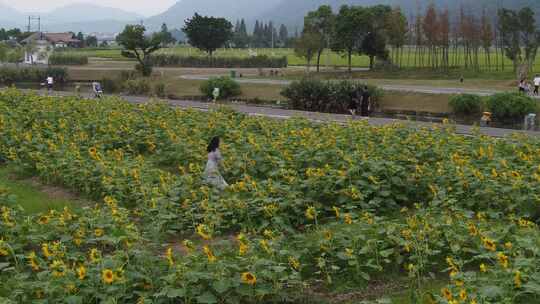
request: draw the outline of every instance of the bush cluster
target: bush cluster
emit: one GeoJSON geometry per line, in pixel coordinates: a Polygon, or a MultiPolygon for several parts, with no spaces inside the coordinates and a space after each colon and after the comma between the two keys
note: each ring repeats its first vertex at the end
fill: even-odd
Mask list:
{"type": "MultiPolygon", "coordinates": [[[[324,81],[308,78],[293,82],[280,93],[290,100],[290,104],[293,109],[298,110],[322,112],[335,113],[345,113],[352,97],[357,89],[366,86],[363,83],[345,80],[337,82],[324,81]]],[[[368,90],[371,96],[371,102],[376,104],[382,96],[382,91],[376,87],[368,85],[368,90]]]]}
{"type": "Polygon", "coordinates": [[[520,121],[526,115],[530,113],[535,113],[539,110],[536,101],[532,98],[520,93],[513,93],[507,92],[505,93],[501,93],[490,96],[486,101],[486,105],[489,111],[492,112],[494,118],[504,121],[509,121],[513,122],[520,121]]]}
{"type": "Polygon", "coordinates": [[[55,67],[43,68],[30,67],[28,68],[4,67],[0,67],[0,83],[5,84],[12,84],[18,82],[44,82],[48,76],[52,76],[56,83],[64,83],[68,81],[68,74],[67,69],[55,67]]]}
{"type": "Polygon", "coordinates": [[[235,81],[229,77],[214,77],[216,78],[211,78],[201,84],[200,90],[206,97],[213,98],[213,92],[215,88],[220,88],[220,94],[219,98],[227,98],[241,95],[241,89],[239,84],[235,81]]]}
{"type": "Polygon", "coordinates": [[[208,67],[217,68],[280,68],[287,67],[288,64],[287,57],[271,57],[263,55],[250,57],[214,57],[192,56],[185,56],[174,54],[156,54],[151,56],[151,60],[154,66],[162,67],[166,66],[185,67],[195,67],[204,68],[208,67]]]}
{"type": "Polygon", "coordinates": [[[129,95],[136,95],[155,96],[163,98],[167,96],[166,84],[164,82],[150,78],[142,78],[139,73],[135,71],[122,71],[119,77],[115,78],[103,77],[101,80],[101,84],[105,92],[110,93],[117,93],[122,92],[129,95]]]}
{"type": "Polygon", "coordinates": [[[52,54],[49,58],[48,61],[50,65],[84,65],[88,64],[88,56],[81,54],[70,53],[62,52],[52,54]]]}
{"type": "Polygon", "coordinates": [[[450,98],[449,104],[452,109],[453,113],[463,115],[471,115],[476,114],[481,112],[484,106],[482,98],[480,96],[471,94],[459,94],[461,95],[456,95],[450,98]]]}

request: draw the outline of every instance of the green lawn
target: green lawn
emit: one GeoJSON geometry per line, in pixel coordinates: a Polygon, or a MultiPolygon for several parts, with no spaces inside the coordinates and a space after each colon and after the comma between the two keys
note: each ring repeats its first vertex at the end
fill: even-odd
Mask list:
{"type": "Polygon", "coordinates": [[[50,210],[61,210],[65,207],[76,208],[80,207],[81,201],[67,194],[62,190],[54,187],[44,186],[33,180],[24,178],[18,174],[16,169],[14,167],[2,165],[0,168],[0,187],[8,189],[9,193],[14,195],[15,200],[18,205],[22,206],[25,211],[29,214],[33,214],[50,210]]]}
{"type": "MultiPolygon", "coordinates": [[[[279,56],[287,56],[290,65],[307,65],[306,59],[296,56],[293,49],[287,48],[286,49],[280,48],[272,49],[268,48],[258,49],[236,49],[224,48],[216,51],[213,56],[220,57],[247,57],[254,53],[258,55],[279,56]]],[[[121,49],[100,49],[94,50],[79,49],[67,51],[85,54],[90,57],[107,58],[118,60],[129,60],[121,55],[121,49]]],[[[403,67],[417,67],[421,66],[420,62],[423,62],[422,66],[428,66],[429,59],[427,55],[415,56],[416,52],[415,48],[406,48],[403,52],[402,59],[401,59],[403,67]]],[[[347,58],[338,53],[326,50],[321,58],[321,65],[332,67],[340,67],[347,66],[348,62],[347,58]]],[[[169,54],[175,54],[187,56],[205,56],[207,54],[195,48],[183,46],[178,46],[173,48],[167,48],[159,50],[158,53],[169,54]]],[[[509,71],[512,70],[512,62],[498,51],[497,55],[493,51],[490,56],[492,66],[497,62],[501,63],[504,59],[505,69],[509,71]]],[[[449,53],[450,62],[463,66],[464,60],[463,49],[454,50],[452,48],[449,53]]],[[[366,56],[353,55],[351,64],[355,67],[369,67],[369,58],[366,56]]],[[[481,50],[478,56],[479,63],[482,68],[486,66],[487,54],[481,50]]],[[[533,68],[534,71],[540,72],[540,56],[538,56],[533,68]]],[[[311,63],[314,64],[315,60],[311,63]]]]}

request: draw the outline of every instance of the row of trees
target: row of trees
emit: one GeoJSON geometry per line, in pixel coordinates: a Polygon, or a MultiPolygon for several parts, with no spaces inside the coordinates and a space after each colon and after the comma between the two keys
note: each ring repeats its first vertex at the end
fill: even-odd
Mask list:
{"type": "Polygon", "coordinates": [[[320,64],[321,55],[327,48],[340,53],[349,58],[349,69],[351,69],[351,59],[353,54],[366,55],[370,57],[370,69],[374,66],[375,60],[379,59],[392,66],[398,68],[403,66],[447,70],[452,67],[479,70],[483,67],[489,70],[505,69],[505,57],[513,63],[513,68],[520,76],[530,70],[535,60],[540,40],[540,36],[533,11],[528,6],[518,11],[502,8],[490,13],[484,10],[480,17],[462,7],[458,13],[452,15],[448,9],[439,10],[431,3],[423,13],[419,11],[416,16],[406,17],[399,7],[392,8],[388,6],[381,5],[369,7],[355,6],[342,6],[336,14],[330,6],[322,6],[306,15],[304,19],[304,26],[301,37],[295,42],[295,53],[307,59],[309,64],[315,57],[318,71],[320,64]]]}
{"type": "Polygon", "coordinates": [[[16,28],[10,29],[0,28],[0,41],[6,41],[14,39],[14,40],[19,41],[20,41],[24,39],[29,35],[25,35],[20,29],[16,28]]]}
{"type": "Polygon", "coordinates": [[[367,55],[370,59],[370,69],[374,66],[376,58],[387,60],[389,56],[386,46],[387,46],[390,20],[395,14],[401,21],[405,18],[399,8],[392,10],[390,6],[380,5],[369,7],[343,5],[337,14],[333,14],[331,6],[325,5],[316,10],[308,13],[304,20],[304,27],[301,35],[295,43],[295,50],[296,54],[307,59],[309,65],[313,58],[317,57],[317,71],[319,71],[321,54],[329,48],[347,57],[349,70],[351,70],[353,54],[367,55]]]}
{"type": "Polygon", "coordinates": [[[257,48],[290,47],[292,44],[292,40],[289,36],[288,28],[282,23],[278,30],[271,21],[267,23],[256,21],[252,35],[248,33],[246,24],[244,19],[243,19],[236,22],[232,43],[235,47],[240,48],[252,47],[257,48]]]}
{"type": "MultiPolygon", "coordinates": [[[[224,18],[219,18],[206,16],[202,16],[196,13],[192,18],[186,20],[185,25],[181,30],[186,34],[189,44],[206,52],[211,57],[215,50],[224,46],[228,43],[238,43],[238,46],[244,46],[254,40],[248,38],[246,26],[244,20],[238,22],[234,31],[232,23],[224,18]],[[239,33],[245,36],[241,42],[234,42],[239,39],[239,33]]],[[[124,31],[117,36],[117,42],[124,47],[122,54],[127,57],[134,58],[139,62],[137,68],[145,76],[149,76],[152,71],[152,63],[150,59],[151,54],[174,41],[166,25],[164,24],[161,31],[148,35],[144,26],[140,25],[129,25],[125,27],[124,31]]],[[[272,22],[265,26],[257,23],[253,37],[263,37],[268,29],[274,30],[272,22]]],[[[286,30],[283,30],[283,37],[287,36],[286,30]]]]}
{"type": "MultiPolygon", "coordinates": [[[[514,69],[518,74],[522,74],[531,68],[534,62],[540,41],[540,32],[537,27],[534,13],[530,8],[526,7],[518,11],[502,8],[495,12],[484,10],[480,16],[463,8],[452,15],[447,9],[438,10],[433,4],[427,7],[425,13],[410,17],[409,25],[404,24],[399,26],[400,30],[392,32],[398,36],[389,41],[396,56],[391,57],[398,66],[403,66],[403,52],[398,52],[406,44],[413,48],[414,52],[407,52],[407,65],[417,67],[430,67],[434,69],[447,69],[451,67],[461,67],[467,69],[481,70],[482,66],[485,70],[505,70],[505,57],[511,61],[514,69]]],[[[390,18],[393,22],[396,18],[390,18]]]]}

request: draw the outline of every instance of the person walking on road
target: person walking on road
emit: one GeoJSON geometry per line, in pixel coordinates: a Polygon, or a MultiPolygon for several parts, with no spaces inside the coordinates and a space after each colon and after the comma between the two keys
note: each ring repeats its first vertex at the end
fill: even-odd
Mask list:
{"type": "Polygon", "coordinates": [[[526,81],[525,79],[521,79],[518,85],[518,89],[520,93],[525,93],[526,91],[526,86],[527,88],[526,81]]]}
{"type": "Polygon", "coordinates": [[[367,86],[365,86],[363,90],[361,104],[360,109],[361,107],[361,116],[364,117],[369,117],[369,113],[371,109],[370,99],[371,97],[367,86]]]}
{"type": "Polygon", "coordinates": [[[353,119],[355,118],[359,103],[362,97],[362,93],[363,93],[361,88],[358,88],[351,94],[348,107],[348,110],[351,114],[353,119]]]}
{"type": "Polygon", "coordinates": [[[101,99],[103,94],[103,90],[100,83],[96,81],[95,80],[92,84],[92,88],[94,93],[95,98],[100,99],[101,99]]]}
{"type": "Polygon", "coordinates": [[[46,79],[46,83],[48,92],[51,92],[53,89],[54,83],[54,79],[50,74],[46,79]]]}
{"type": "Polygon", "coordinates": [[[228,185],[224,178],[222,176],[219,171],[219,167],[222,162],[222,157],[220,151],[219,152],[220,139],[219,137],[215,137],[211,139],[211,140],[207,148],[208,155],[208,159],[206,167],[203,175],[205,183],[218,189],[219,190],[223,191],[228,185]]]}
{"type": "Polygon", "coordinates": [[[534,95],[538,96],[539,95],[540,85],[540,74],[536,74],[536,75],[533,81],[534,85],[534,95]]]}

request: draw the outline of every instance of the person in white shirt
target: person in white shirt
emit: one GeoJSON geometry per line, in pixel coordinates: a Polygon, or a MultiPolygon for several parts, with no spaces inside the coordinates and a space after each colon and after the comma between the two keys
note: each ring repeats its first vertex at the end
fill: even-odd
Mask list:
{"type": "Polygon", "coordinates": [[[540,74],[536,74],[536,75],[533,81],[534,83],[534,94],[538,96],[539,95],[540,83],[540,74]]]}
{"type": "Polygon", "coordinates": [[[96,81],[95,80],[92,84],[92,86],[95,97],[96,98],[100,99],[101,98],[103,94],[103,90],[100,83],[96,81]]]}
{"type": "Polygon", "coordinates": [[[54,78],[52,76],[48,76],[46,80],[48,91],[52,91],[53,89],[54,82],[54,78]]]}

